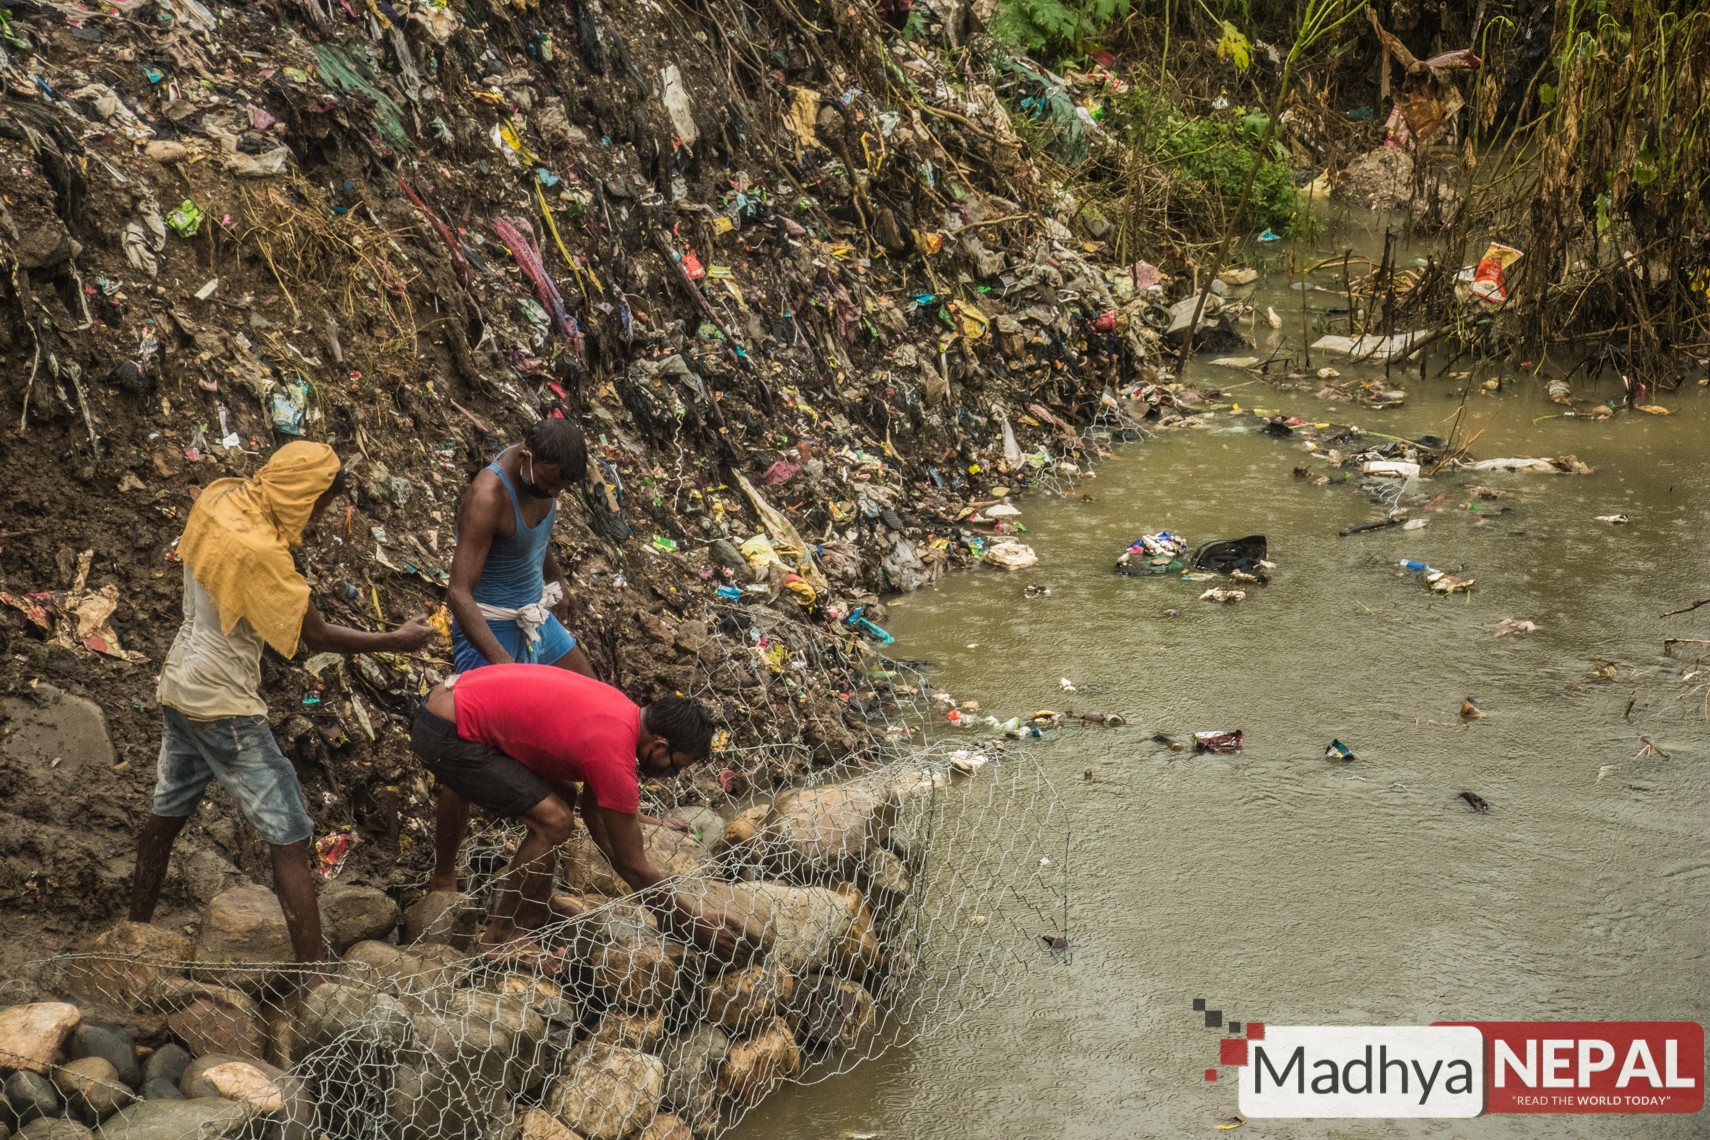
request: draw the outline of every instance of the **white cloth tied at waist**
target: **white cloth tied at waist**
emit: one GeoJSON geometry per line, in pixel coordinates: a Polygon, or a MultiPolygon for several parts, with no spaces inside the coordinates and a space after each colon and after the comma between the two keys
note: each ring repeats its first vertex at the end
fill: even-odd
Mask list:
{"type": "Polygon", "coordinates": [[[482,617],[489,621],[512,621],[517,624],[531,650],[538,646],[540,639],[538,629],[552,617],[550,607],[563,600],[563,591],[559,581],[546,582],[539,600],[513,609],[476,602],[476,606],[482,617]]]}

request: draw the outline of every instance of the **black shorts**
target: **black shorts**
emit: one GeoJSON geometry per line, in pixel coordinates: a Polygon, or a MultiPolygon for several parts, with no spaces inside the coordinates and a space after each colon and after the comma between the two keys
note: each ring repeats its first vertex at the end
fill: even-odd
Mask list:
{"type": "Polygon", "coordinates": [[[553,790],[540,776],[501,750],[491,746],[461,739],[452,723],[428,711],[423,704],[414,715],[410,744],[425,766],[440,782],[470,801],[502,816],[520,817],[551,795],[553,790]]]}

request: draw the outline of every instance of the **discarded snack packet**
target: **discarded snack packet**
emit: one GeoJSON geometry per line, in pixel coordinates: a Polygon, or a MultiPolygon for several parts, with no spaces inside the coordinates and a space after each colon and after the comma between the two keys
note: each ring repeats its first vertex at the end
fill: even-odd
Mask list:
{"type": "Polygon", "coordinates": [[[1241,752],[1243,732],[1239,729],[1231,731],[1194,732],[1194,752],[1231,753],[1241,752]]]}

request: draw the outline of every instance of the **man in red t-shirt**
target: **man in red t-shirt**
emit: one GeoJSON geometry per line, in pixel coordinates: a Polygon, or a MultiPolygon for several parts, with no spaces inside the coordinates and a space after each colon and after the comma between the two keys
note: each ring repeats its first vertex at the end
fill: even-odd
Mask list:
{"type": "MultiPolygon", "coordinates": [[[[531,950],[525,932],[545,922],[558,847],[571,836],[579,783],[582,816],[594,841],[633,890],[647,893],[666,880],[645,855],[639,824],[639,776],[672,777],[709,755],[712,729],[705,707],[690,698],[666,697],[641,709],[615,688],[581,674],[543,664],[502,664],[462,673],[435,688],[417,711],[412,727],[412,748],[443,785],[497,814],[517,818],[528,831],[497,888],[481,945],[531,950]]],[[[674,929],[721,956],[733,957],[741,927],[670,892],[653,892],[646,899],[667,929],[674,929]]]]}

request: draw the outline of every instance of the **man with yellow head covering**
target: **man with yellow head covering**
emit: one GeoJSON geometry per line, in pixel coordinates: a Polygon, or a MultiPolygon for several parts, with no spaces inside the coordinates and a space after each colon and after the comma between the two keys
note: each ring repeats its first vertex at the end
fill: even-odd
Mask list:
{"type": "Polygon", "coordinates": [[[129,918],[137,922],[152,921],[174,840],[211,781],[217,779],[271,847],[274,881],[299,961],[314,962],[324,957],[320,917],[309,868],[310,819],[292,763],[279,751],[266,718],[267,704],[259,697],[261,656],[264,644],[289,659],[299,647],[341,653],[412,651],[426,645],[436,632],[424,617],[414,618],[390,632],[373,633],[327,623],[312,604],[308,585],[290,554],[337,493],[341,472],[337,455],[325,444],[296,440],[279,449],[253,478],[215,480],[199,495],[177,549],[184,563],[184,619],[168,654],[156,692],[166,719],[152,812],[140,836],[129,918]]]}

